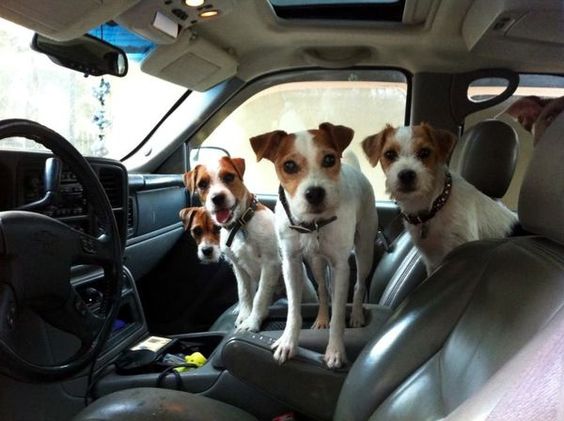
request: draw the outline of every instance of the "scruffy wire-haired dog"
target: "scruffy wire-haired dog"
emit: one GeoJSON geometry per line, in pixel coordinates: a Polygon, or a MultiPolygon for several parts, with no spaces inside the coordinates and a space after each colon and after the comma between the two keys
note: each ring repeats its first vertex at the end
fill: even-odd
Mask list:
{"type": "Polygon", "coordinates": [[[386,188],[392,198],[396,200],[401,210],[405,225],[414,243],[421,252],[428,274],[434,271],[448,253],[456,247],[466,242],[481,239],[503,237],[510,234],[516,222],[516,215],[502,204],[491,199],[461,177],[448,171],[447,160],[456,141],[455,135],[445,130],[436,129],[425,123],[419,125],[395,128],[388,125],[380,132],[365,139],[361,145],[373,168],[379,161],[386,177],[386,188]]]}

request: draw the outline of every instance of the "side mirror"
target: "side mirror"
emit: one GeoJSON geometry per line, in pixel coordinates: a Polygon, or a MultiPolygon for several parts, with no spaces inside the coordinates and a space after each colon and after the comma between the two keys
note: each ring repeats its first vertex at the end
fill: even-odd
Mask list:
{"type": "Polygon", "coordinates": [[[31,48],[36,51],[46,54],[54,63],[80,72],[88,75],[99,76],[107,74],[122,77],[126,75],[128,70],[127,56],[123,50],[91,35],[87,35],[68,41],[57,41],[36,33],[32,40],[31,48]]]}

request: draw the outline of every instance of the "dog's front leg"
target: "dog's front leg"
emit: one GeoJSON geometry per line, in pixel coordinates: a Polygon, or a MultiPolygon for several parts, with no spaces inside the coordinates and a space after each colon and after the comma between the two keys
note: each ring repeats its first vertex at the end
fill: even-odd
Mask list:
{"type": "Polygon", "coordinates": [[[274,359],[281,364],[290,358],[294,356],[297,350],[299,335],[302,324],[301,307],[301,298],[304,280],[303,275],[301,254],[296,253],[290,256],[284,256],[283,252],[283,262],[282,266],[284,279],[288,301],[288,310],[286,326],[282,335],[274,344],[271,348],[275,349],[274,355],[274,359]]]}
{"type": "Polygon", "coordinates": [[[232,266],[237,282],[238,298],[239,302],[238,305],[239,313],[235,323],[235,327],[239,327],[250,315],[252,307],[252,285],[250,277],[245,270],[235,263],[233,263],[232,266]]]}
{"type": "Polygon", "coordinates": [[[346,304],[349,286],[349,280],[350,270],[347,260],[337,260],[334,269],[332,312],[329,336],[329,340],[324,359],[329,368],[337,368],[342,366],[346,360],[346,355],[343,338],[344,334],[346,316],[346,304]]]}
{"type": "Polygon", "coordinates": [[[270,305],[274,291],[278,282],[281,272],[280,265],[271,260],[262,265],[261,273],[257,292],[254,297],[251,314],[242,324],[238,326],[238,330],[246,330],[255,332],[260,330],[260,326],[262,322],[268,314],[268,306],[270,305]]]}

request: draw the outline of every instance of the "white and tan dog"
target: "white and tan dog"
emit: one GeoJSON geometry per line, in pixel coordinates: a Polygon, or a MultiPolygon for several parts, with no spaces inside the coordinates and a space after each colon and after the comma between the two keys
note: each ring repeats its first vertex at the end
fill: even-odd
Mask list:
{"type": "MultiPolygon", "coordinates": [[[[318,129],[291,134],[281,131],[276,131],[251,138],[251,144],[259,160],[266,158],[274,163],[281,187],[275,211],[277,235],[283,260],[283,271],[288,299],[288,317],[284,332],[274,345],[274,358],[281,363],[295,355],[302,323],[300,299],[303,282],[302,258],[310,264],[316,281],[321,285],[325,278],[325,264],[330,265],[333,281],[332,312],[328,345],[323,359],[330,368],[340,367],[346,359],[343,338],[350,271],[348,260],[350,253],[354,250],[357,266],[357,278],[350,324],[356,326],[364,323],[362,303],[365,293],[365,282],[372,266],[374,241],[378,224],[373,191],[369,181],[354,167],[341,163],[341,155],[353,138],[353,129],[324,122],[318,129]]],[[[320,304],[325,299],[320,295],[320,304]]]]}
{"type": "Polygon", "coordinates": [[[184,176],[186,186],[192,192],[197,192],[214,223],[221,227],[220,236],[221,251],[231,263],[237,280],[239,304],[239,313],[235,324],[238,330],[258,331],[262,322],[268,313],[268,309],[281,274],[281,264],[275,235],[274,218],[272,211],[258,202],[243,183],[245,164],[243,159],[222,157],[215,168],[198,165],[184,176]],[[258,279],[258,290],[256,284],[258,279]]]}
{"type": "Polygon", "coordinates": [[[221,256],[220,245],[220,227],[215,224],[207,211],[204,207],[190,207],[179,210],[179,216],[183,223],[186,232],[188,231],[196,243],[198,248],[197,254],[200,261],[204,263],[215,263],[219,262],[221,256]]]}
{"type": "Polygon", "coordinates": [[[452,249],[466,242],[480,239],[504,237],[510,233],[517,220],[516,215],[499,202],[494,201],[458,175],[448,173],[447,160],[456,141],[455,135],[447,131],[433,128],[426,123],[420,125],[396,128],[388,125],[380,132],[365,139],[361,145],[373,168],[379,161],[386,176],[386,189],[397,202],[404,218],[404,223],[410,234],[414,243],[421,252],[429,275],[452,249]]]}

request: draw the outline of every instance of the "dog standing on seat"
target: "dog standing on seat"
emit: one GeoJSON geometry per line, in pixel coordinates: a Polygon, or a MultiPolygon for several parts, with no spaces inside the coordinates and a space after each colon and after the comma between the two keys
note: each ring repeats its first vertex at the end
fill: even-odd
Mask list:
{"type": "Polygon", "coordinates": [[[239,304],[239,314],[235,323],[238,330],[258,331],[262,322],[268,313],[268,307],[271,301],[281,273],[281,264],[275,235],[274,218],[272,211],[257,201],[254,195],[249,192],[243,182],[245,164],[243,159],[222,157],[215,168],[198,165],[184,176],[185,185],[192,192],[197,192],[213,222],[221,227],[220,236],[221,251],[231,263],[237,280],[239,304]],[[255,287],[258,280],[258,289],[255,287]]]}
{"type": "Polygon", "coordinates": [[[456,141],[455,135],[447,131],[433,128],[426,123],[420,125],[396,128],[388,125],[380,132],[365,139],[361,145],[373,168],[379,161],[386,176],[386,189],[397,202],[401,211],[405,225],[414,243],[421,252],[428,274],[432,273],[451,250],[465,242],[482,239],[503,237],[509,235],[517,221],[516,215],[502,204],[491,199],[461,177],[448,171],[447,160],[456,141]]]}
{"type": "MultiPolygon", "coordinates": [[[[348,259],[354,249],[357,266],[357,278],[350,324],[356,327],[364,323],[362,304],[366,289],[365,282],[372,266],[374,242],[378,225],[377,215],[372,187],[367,179],[354,167],[341,163],[342,153],[352,140],[354,132],[350,128],[324,123],[318,129],[291,134],[279,130],[250,138],[252,147],[259,161],[264,158],[273,162],[280,182],[279,197],[275,210],[277,236],[283,260],[283,271],[288,299],[288,317],[284,332],[274,345],[274,358],[281,363],[295,355],[302,322],[300,303],[301,290],[304,280],[302,266],[303,258],[309,263],[318,285],[325,281],[325,264],[330,265],[333,281],[333,296],[329,340],[324,359],[329,368],[340,367],[346,359],[343,338],[350,271],[348,259]]],[[[323,298],[320,293],[320,305],[323,298]]]]}
{"type": "Polygon", "coordinates": [[[533,134],[534,145],[536,145],[546,130],[557,116],[564,110],[564,97],[554,98],[541,98],[537,96],[528,96],[518,99],[502,113],[506,113],[521,124],[523,128],[533,134]]]}
{"type": "Polygon", "coordinates": [[[191,207],[180,210],[179,216],[183,223],[185,231],[189,231],[192,237],[195,241],[198,247],[198,257],[202,263],[215,263],[219,262],[221,256],[220,245],[220,227],[214,223],[210,216],[204,207],[191,207]]]}

